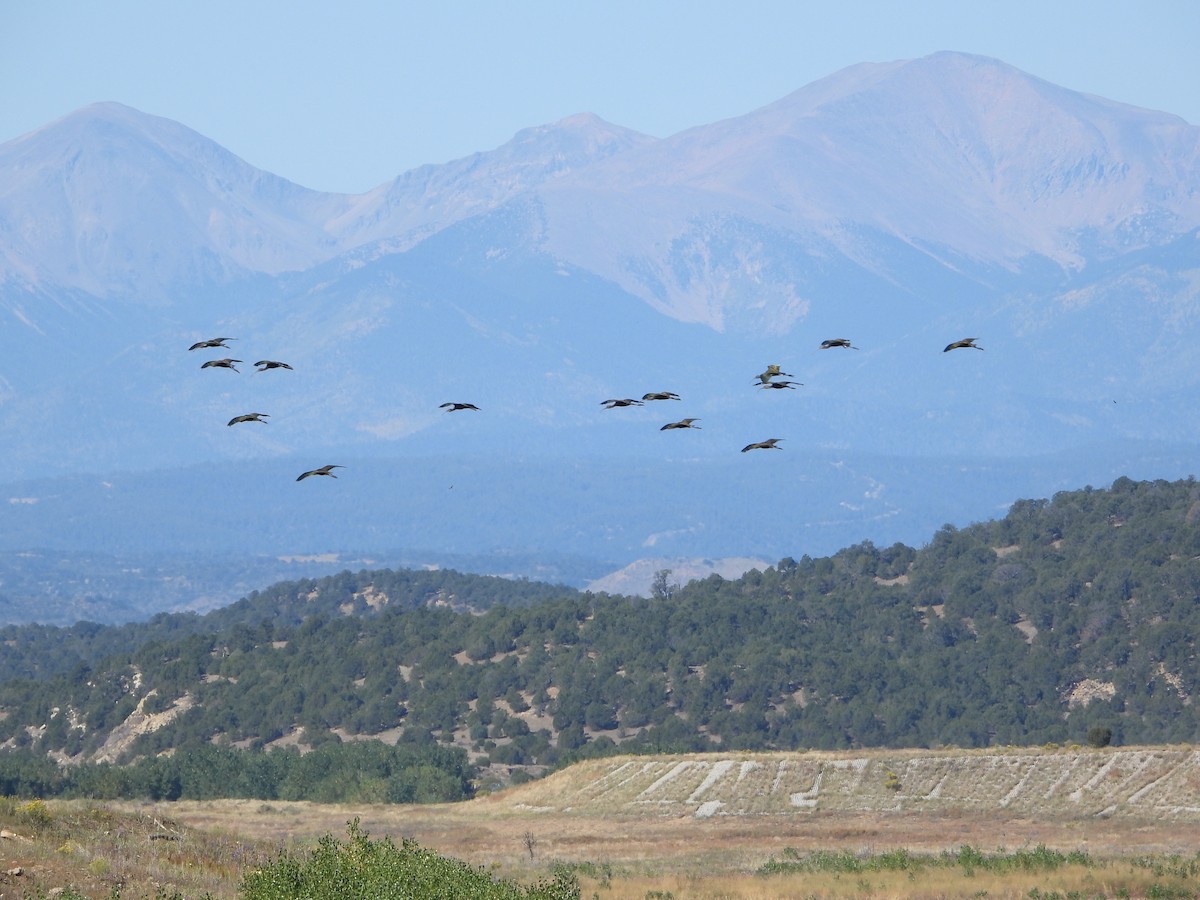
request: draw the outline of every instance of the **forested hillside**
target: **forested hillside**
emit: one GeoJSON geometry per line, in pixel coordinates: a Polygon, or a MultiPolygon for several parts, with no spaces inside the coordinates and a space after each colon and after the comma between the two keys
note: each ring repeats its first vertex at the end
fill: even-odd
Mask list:
{"type": "Polygon", "coordinates": [[[960,529],[945,525],[924,548],[852,546],[828,558],[789,558],[733,581],[713,576],[676,589],[667,578],[649,601],[444,573],[369,572],[277,586],[207,618],[172,619],[65,640],[58,629],[8,629],[6,655],[20,650],[0,691],[0,741],[25,758],[123,762],[213,744],[260,749],[277,743],[322,746],[357,737],[464,751],[476,765],[543,767],[581,756],[621,751],[1021,745],[1085,740],[1091,729],[1121,743],[1189,742],[1198,736],[1195,654],[1200,622],[1200,484],[1117,480],[1110,489],[1062,492],[1050,500],[1019,500],[1005,518],[960,529]],[[35,680],[19,677],[62,666],[50,663],[56,639],[82,661],[69,672],[35,680]]]}
{"type": "Polygon", "coordinates": [[[568,587],[490,576],[467,575],[451,570],[383,570],[353,574],[347,571],[323,578],[281,582],[207,615],[184,613],[161,613],[144,622],[110,626],[84,621],[70,627],[34,625],[0,627],[0,640],[6,648],[0,659],[0,683],[15,678],[42,679],[71,672],[81,665],[91,667],[110,655],[153,642],[170,641],[197,634],[221,634],[245,625],[285,628],[297,626],[310,616],[353,614],[367,619],[385,609],[443,605],[462,610],[484,611],[496,603],[517,606],[576,593],[568,587]]]}

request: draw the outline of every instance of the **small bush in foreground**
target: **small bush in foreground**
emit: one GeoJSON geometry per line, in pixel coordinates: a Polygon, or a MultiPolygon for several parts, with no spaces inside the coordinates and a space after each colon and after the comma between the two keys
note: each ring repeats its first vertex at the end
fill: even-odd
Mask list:
{"type": "Polygon", "coordinates": [[[349,825],[346,843],[326,835],[305,861],[282,851],[276,861],[243,877],[240,890],[244,900],[388,900],[418,896],[432,900],[579,900],[579,883],[572,873],[559,871],[552,880],[525,887],[511,881],[497,880],[483,870],[422,848],[416,842],[405,839],[398,848],[389,837],[373,842],[354,819],[349,825]]]}

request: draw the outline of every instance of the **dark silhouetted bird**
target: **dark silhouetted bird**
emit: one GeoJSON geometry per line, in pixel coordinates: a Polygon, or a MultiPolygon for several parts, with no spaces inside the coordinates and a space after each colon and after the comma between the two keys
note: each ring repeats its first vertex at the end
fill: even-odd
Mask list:
{"type": "Polygon", "coordinates": [[[292,370],[292,366],[283,362],[272,360],[261,360],[254,363],[259,372],[280,368],[292,370]]]}
{"type": "Polygon", "coordinates": [[[207,361],[200,368],[218,367],[231,369],[236,372],[239,371],[234,364],[242,362],[242,360],[226,358],[207,361]]]}
{"type": "Polygon", "coordinates": [[[859,349],[851,344],[850,339],[839,338],[837,339],[830,339],[822,341],[819,349],[843,348],[852,349],[859,349]]]}
{"type": "Polygon", "coordinates": [[[651,392],[643,395],[642,400],[644,401],[667,400],[680,400],[680,396],[672,392],[651,392]]]}
{"type": "Polygon", "coordinates": [[[338,477],[332,473],[332,469],[345,467],[343,466],[330,464],[303,473],[297,477],[296,481],[301,481],[310,476],[328,476],[332,478],[338,477]]]}
{"type": "Polygon", "coordinates": [[[786,380],[780,381],[765,381],[760,384],[760,388],[767,389],[795,389],[796,385],[804,386],[802,383],[786,380]]]}
{"type": "Polygon", "coordinates": [[[700,430],[700,426],[691,424],[700,420],[697,418],[685,418],[680,421],[669,423],[661,427],[660,430],[668,430],[692,428],[700,430]]]}
{"type": "Polygon", "coordinates": [[[478,407],[470,403],[448,402],[440,405],[439,408],[445,409],[449,412],[463,410],[470,410],[479,411],[478,407]]]}
{"type": "Polygon", "coordinates": [[[970,348],[984,350],[982,347],[978,347],[974,342],[979,339],[973,337],[956,341],[951,343],[944,348],[943,352],[948,352],[955,349],[970,348]]]}
{"type": "Polygon", "coordinates": [[[198,349],[227,348],[226,342],[236,339],[231,337],[221,337],[197,342],[188,348],[190,351],[198,349]]]}
{"type": "Polygon", "coordinates": [[[783,439],[773,438],[763,441],[749,444],[742,448],[741,452],[745,452],[757,449],[783,449],[777,447],[777,443],[783,439]]]}
{"type": "Polygon", "coordinates": [[[630,398],[622,399],[611,399],[603,401],[601,405],[608,409],[620,408],[638,405],[644,405],[643,401],[630,398]]]}
{"type": "Polygon", "coordinates": [[[248,422],[258,422],[264,424],[269,424],[264,420],[269,417],[269,414],[256,412],[236,416],[227,423],[227,426],[232,426],[236,424],[248,422]]]}

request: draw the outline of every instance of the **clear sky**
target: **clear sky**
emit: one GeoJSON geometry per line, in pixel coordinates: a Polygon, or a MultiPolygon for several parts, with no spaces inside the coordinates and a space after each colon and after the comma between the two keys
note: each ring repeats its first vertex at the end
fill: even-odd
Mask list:
{"type": "Polygon", "coordinates": [[[424,163],[440,163],[501,145],[517,131],[583,111],[657,137],[751,111],[850,64],[919,57],[942,49],[989,55],[1062,86],[1178,115],[1200,125],[1200,0],[728,0],[339,0],[0,0],[0,143],[96,101],[114,100],[188,125],[256,166],[315,189],[359,193],[424,163]]]}

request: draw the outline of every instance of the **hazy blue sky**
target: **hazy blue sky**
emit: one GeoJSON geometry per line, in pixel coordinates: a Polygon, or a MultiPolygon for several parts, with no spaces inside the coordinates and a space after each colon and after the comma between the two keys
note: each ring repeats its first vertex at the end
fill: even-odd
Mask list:
{"type": "Polygon", "coordinates": [[[1179,115],[1200,124],[1200,0],[820,0],[739,0],[574,0],[521,2],[237,0],[0,0],[0,143],[97,100],[114,100],[179,121],[222,144],[252,164],[318,190],[363,191],[423,163],[439,163],[501,145],[518,130],[584,111],[658,137],[753,110],[854,62],[916,58],[940,50],[959,50],[995,57],[1065,87],[1179,115]]]}

